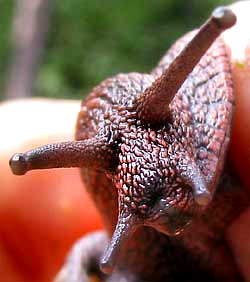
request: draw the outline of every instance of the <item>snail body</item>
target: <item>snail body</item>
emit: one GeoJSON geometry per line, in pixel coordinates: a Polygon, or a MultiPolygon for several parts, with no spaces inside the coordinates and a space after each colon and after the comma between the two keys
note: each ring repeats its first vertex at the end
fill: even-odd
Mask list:
{"type": "Polygon", "coordinates": [[[183,37],[174,44],[150,74],[131,73],[118,75],[103,82],[95,88],[82,103],[76,126],[76,141],[46,145],[23,154],[15,154],[10,162],[13,172],[20,175],[31,169],[58,167],[80,167],[83,180],[103,218],[106,232],[92,234],[78,242],[70,255],[67,267],[58,281],[76,282],[85,281],[93,274],[103,281],[177,281],[189,279],[189,281],[238,281],[242,279],[232,258],[224,239],[224,229],[244,208],[249,200],[234,179],[225,182],[229,178],[228,167],[223,171],[230,134],[234,105],[232,78],[227,51],[222,39],[218,37],[222,31],[234,25],[236,18],[230,10],[225,8],[218,8],[213,13],[210,19],[197,31],[192,32],[183,37]]]}

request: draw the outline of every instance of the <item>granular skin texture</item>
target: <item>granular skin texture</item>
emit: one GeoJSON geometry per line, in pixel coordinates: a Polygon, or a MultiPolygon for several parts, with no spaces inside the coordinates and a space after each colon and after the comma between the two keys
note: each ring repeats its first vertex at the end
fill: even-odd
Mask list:
{"type": "Polygon", "coordinates": [[[103,82],[92,90],[90,94],[82,103],[77,123],[76,140],[82,140],[97,137],[112,145],[114,154],[111,161],[107,161],[108,170],[104,171],[86,168],[81,169],[82,178],[103,219],[106,231],[90,235],[78,242],[68,261],[68,268],[81,274],[74,274],[75,279],[64,281],[71,282],[87,281],[88,275],[93,274],[101,281],[113,282],[204,281],[243,281],[224,238],[224,231],[231,221],[239,215],[249,203],[249,197],[243,189],[235,173],[226,160],[226,154],[230,136],[234,106],[232,78],[227,51],[221,38],[217,39],[206,53],[178,91],[170,105],[169,115],[165,124],[151,124],[139,119],[133,106],[135,101],[163,72],[193,36],[193,31],[176,42],[150,74],[131,73],[118,75],[103,82]],[[140,224],[124,246],[112,273],[108,275],[102,274],[98,267],[99,261],[116,226],[118,214],[122,217],[135,216],[140,224]],[[212,196],[211,202],[205,208],[196,203],[192,186],[186,179],[194,171],[200,174],[212,196]],[[83,266],[80,273],[73,258],[75,254],[85,253],[85,257],[80,260],[83,266]]]}

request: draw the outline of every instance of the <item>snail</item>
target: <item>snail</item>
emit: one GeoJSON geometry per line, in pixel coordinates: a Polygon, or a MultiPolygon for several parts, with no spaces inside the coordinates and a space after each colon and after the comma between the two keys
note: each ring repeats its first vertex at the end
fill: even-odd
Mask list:
{"type": "Polygon", "coordinates": [[[233,83],[227,51],[220,34],[235,24],[237,18],[229,8],[219,7],[212,14],[209,20],[198,30],[189,33],[175,43],[150,74],[131,73],[123,74],[107,79],[95,88],[82,103],[76,126],[76,141],[45,145],[22,154],[16,154],[9,160],[13,174],[22,175],[33,169],[64,167],[80,167],[84,183],[103,218],[105,231],[88,235],[76,244],[58,281],[76,282],[87,281],[93,275],[101,281],[125,281],[129,282],[150,281],[240,281],[242,278],[232,257],[224,238],[224,229],[249,203],[249,198],[240,186],[226,161],[226,153],[230,137],[234,106],[233,83]]]}

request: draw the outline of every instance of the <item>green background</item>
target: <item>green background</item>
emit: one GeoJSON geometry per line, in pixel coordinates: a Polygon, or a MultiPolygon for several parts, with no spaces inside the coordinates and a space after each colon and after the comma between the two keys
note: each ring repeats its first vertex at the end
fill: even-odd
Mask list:
{"type": "MultiPolygon", "coordinates": [[[[34,82],[34,96],[40,96],[64,98],[82,98],[93,87],[106,78],[121,72],[129,72],[133,71],[146,72],[151,70],[172,43],[186,32],[200,25],[209,15],[216,6],[230,3],[230,1],[209,0],[205,1],[193,0],[150,0],[125,0],[121,1],[117,0],[56,0],[51,2],[51,10],[49,31],[46,37],[46,41],[37,77],[34,82]]],[[[7,68],[11,53],[10,38],[11,23],[14,9],[14,1],[8,0],[0,0],[0,99],[4,100],[4,88],[7,75],[7,68]]]]}

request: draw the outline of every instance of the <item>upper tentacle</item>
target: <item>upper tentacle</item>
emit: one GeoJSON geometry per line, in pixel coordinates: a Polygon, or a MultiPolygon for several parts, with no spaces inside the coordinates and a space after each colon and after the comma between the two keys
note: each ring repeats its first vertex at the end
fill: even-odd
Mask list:
{"type": "Polygon", "coordinates": [[[14,154],[10,160],[10,166],[14,174],[19,175],[24,175],[28,170],[68,167],[91,167],[103,170],[108,170],[114,166],[114,160],[116,151],[113,145],[102,139],[93,138],[88,140],[64,142],[45,145],[29,151],[23,154],[14,154]]]}
{"type": "Polygon", "coordinates": [[[233,12],[229,9],[221,7],[221,8],[215,10],[209,20],[203,25],[192,39],[178,55],[166,70],[165,69],[161,76],[156,79],[138,98],[133,104],[139,118],[148,123],[156,124],[162,124],[166,122],[170,112],[169,105],[177,92],[193,69],[217,37],[225,30],[233,26],[236,21],[236,17],[233,12]]]}

